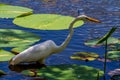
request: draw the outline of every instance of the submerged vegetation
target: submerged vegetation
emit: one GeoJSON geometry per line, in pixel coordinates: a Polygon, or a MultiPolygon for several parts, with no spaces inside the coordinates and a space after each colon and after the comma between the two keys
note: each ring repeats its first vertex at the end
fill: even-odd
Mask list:
{"type": "MultiPolygon", "coordinates": [[[[114,50],[113,51],[113,46],[116,47],[116,45],[120,45],[120,40],[111,36],[114,32],[116,29],[117,28],[113,28],[102,38],[100,38],[92,40],[85,42],[85,45],[95,47],[104,45],[108,48],[105,49],[105,56],[104,67],[104,71],[89,66],[81,65],[77,65],[73,64],[69,65],[68,64],[60,65],[56,65],[48,66],[44,68],[39,69],[38,67],[36,70],[37,74],[33,71],[30,70],[32,69],[28,69],[21,71],[20,71],[23,75],[27,75],[32,76],[30,75],[37,77],[44,77],[48,79],[57,80],[71,80],[69,79],[76,80],[99,80],[98,76],[99,77],[103,76],[104,73],[106,73],[106,60],[107,58],[113,60],[119,60],[120,56],[120,51],[118,48],[114,50]],[[112,49],[111,52],[109,49],[112,49]],[[109,46],[107,45],[111,45],[109,46]],[[107,51],[109,50],[109,52],[107,51]],[[112,45],[112,48],[111,46],[112,45]]],[[[0,18],[14,18],[13,23],[20,26],[27,28],[37,29],[42,30],[61,30],[68,29],[68,26],[71,20],[75,18],[68,16],[57,15],[53,14],[33,14],[33,10],[28,8],[17,6],[5,5],[1,4],[0,7],[0,18]]],[[[36,42],[40,41],[40,37],[35,34],[21,30],[9,29],[0,29],[0,61],[9,61],[15,54],[19,54],[19,53],[27,48],[36,42]],[[6,51],[5,52],[4,47],[10,47],[11,49],[10,51],[6,51]]],[[[73,56],[69,57],[72,59],[79,60],[91,61],[96,60],[100,57],[97,53],[89,52],[76,52],[73,56]]],[[[77,25],[83,25],[83,23],[85,22],[81,21],[73,26],[75,27],[73,28],[81,27],[77,25]]],[[[7,74],[2,71],[0,71],[0,75],[5,74],[7,74]]]]}

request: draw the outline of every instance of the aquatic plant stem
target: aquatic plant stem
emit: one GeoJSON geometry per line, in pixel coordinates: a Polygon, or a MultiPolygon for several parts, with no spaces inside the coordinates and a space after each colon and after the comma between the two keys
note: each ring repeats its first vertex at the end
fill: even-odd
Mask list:
{"type": "Polygon", "coordinates": [[[104,80],[106,80],[105,77],[106,72],[106,68],[107,64],[106,66],[107,59],[107,55],[108,49],[107,45],[108,39],[106,39],[105,42],[105,55],[104,60],[105,58],[104,63],[104,80]]]}

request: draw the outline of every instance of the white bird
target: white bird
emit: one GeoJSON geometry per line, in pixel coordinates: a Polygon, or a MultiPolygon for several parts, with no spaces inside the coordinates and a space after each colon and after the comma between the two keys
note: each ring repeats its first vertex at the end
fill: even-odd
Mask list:
{"type": "Polygon", "coordinates": [[[65,49],[68,44],[70,41],[72,37],[74,30],[73,31],[73,26],[77,21],[81,20],[85,21],[87,20],[98,23],[100,22],[99,20],[89,17],[85,15],[81,15],[77,17],[70,23],[69,27],[69,31],[70,31],[66,39],[65,40],[61,45],[57,46],[54,41],[50,40],[48,40],[42,43],[34,45],[35,46],[32,46],[18,54],[12,58],[9,62],[10,65],[16,65],[22,62],[38,62],[42,64],[46,63],[45,62],[45,59],[51,55],[55,53],[57,53],[65,49]]]}

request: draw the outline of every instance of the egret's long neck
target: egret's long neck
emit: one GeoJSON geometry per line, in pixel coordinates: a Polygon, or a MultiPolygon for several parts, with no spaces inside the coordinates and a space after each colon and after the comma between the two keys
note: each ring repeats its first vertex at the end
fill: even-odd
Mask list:
{"type": "Polygon", "coordinates": [[[74,32],[73,27],[73,26],[75,23],[76,22],[80,19],[77,18],[75,19],[70,23],[69,28],[70,33],[68,35],[64,42],[59,46],[57,48],[55,51],[55,52],[59,52],[63,50],[63,48],[64,50],[66,46],[67,46],[71,39],[74,32]]]}

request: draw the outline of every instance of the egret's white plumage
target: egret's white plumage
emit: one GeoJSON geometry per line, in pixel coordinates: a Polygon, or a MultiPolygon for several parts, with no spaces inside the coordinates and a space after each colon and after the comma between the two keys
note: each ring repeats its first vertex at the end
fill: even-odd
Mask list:
{"type": "Polygon", "coordinates": [[[32,46],[25,50],[20,53],[12,58],[9,63],[11,64],[9,65],[14,65],[18,64],[22,62],[33,62],[37,61],[43,64],[44,64],[45,59],[52,54],[57,53],[63,50],[64,48],[65,50],[65,48],[68,44],[71,39],[72,36],[74,31],[73,28],[74,23],[80,20],[85,20],[83,21],[88,20],[95,22],[100,22],[100,21],[93,18],[91,18],[85,15],[81,15],[77,17],[70,23],[69,28],[70,32],[69,34],[63,43],[59,46],[56,45],[52,40],[48,40],[42,43],[34,45],[35,46],[32,46]]]}

